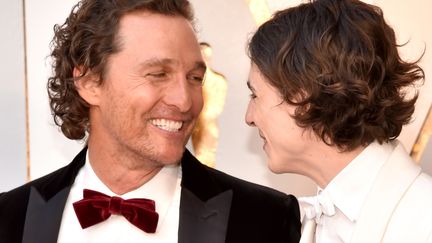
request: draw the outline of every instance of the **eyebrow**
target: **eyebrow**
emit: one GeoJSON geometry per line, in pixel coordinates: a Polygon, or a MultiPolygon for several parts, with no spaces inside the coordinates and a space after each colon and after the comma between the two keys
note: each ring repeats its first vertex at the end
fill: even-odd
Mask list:
{"type": "MultiPolygon", "coordinates": [[[[143,68],[151,67],[164,66],[172,65],[178,63],[176,60],[168,58],[152,58],[145,61],[139,65],[140,69],[143,68]]],[[[193,68],[191,70],[193,71],[198,70],[202,70],[206,71],[207,67],[204,61],[196,61],[194,64],[193,68]]]]}
{"type": "Polygon", "coordinates": [[[195,61],[194,68],[193,66],[192,71],[199,70],[203,70],[205,72],[207,69],[207,64],[206,66],[205,62],[201,61],[197,61],[196,63],[195,61]]]}
{"type": "Polygon", "coordinates": [[[145,61],[138,66],[143,67],[149,67],[160,66],[167,65],[171,64],[175,62],[173,59],[163,58],[165,59],[156,58],[152,58],[145,61]]]}

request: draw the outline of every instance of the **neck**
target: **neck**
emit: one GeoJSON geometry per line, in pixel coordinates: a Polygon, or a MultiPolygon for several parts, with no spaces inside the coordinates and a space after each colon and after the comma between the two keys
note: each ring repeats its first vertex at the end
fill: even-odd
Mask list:
{"type": "Polygon", "coordinates": [[[134,190],[140,187],[153,178],[162,168],[161,166],[146,160],[141,157],[129,152],[124,152],[128,150],[117,149],[114,147],[106,143],[103,144],[97,141],[105,141],[99,139],[93,138],[90,134],[88,144],[89,161],[95,173],[98,177],[110,190],[118,195],[121,195],[134,190]]]}
{"type": "Polygon", "coordinates": [[[341,152],[335,147],[322,144],[323,145],[319,148],[314,147],[316,156],[313,156],[307,161],[302,165],[304,165],[298,173],[304,175],[315,181],[319,187],[324,188],[356,157],[363,151],[365,147],[359,147],[351,151],[345,152],[341,152]]]}

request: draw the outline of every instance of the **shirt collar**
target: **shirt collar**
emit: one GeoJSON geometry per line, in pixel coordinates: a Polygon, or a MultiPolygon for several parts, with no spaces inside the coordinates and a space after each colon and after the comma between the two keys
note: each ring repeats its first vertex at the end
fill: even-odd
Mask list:
{"type": "MultiPolygon", "coordinates": [[[[181,173],[181,169],[179,165],[171,165],[169,166],[165,166],[149,181],[144,184],[140,187],[134,190],[121,195],[122,199],[141,198],[146,198],[154,200],[156,203],[156,210],[159,215],[159,221],[162,222],[174,198],[176,191],[180,189],[181,173]]],[[[98,191],[109,196],[120,196],[113,192],[98,178],[89,162],[88,151],[86,157],[86,162],[83,168],[84,175],[82,181],[84,188],[98,191]]]]}
{"type": "Polygon", "coordinates": [[[335,177],[327,186],[324,190],[331,198],[335,206],[350,220],[354,222],[358,219],[362,206],[366,199],[368,193],[381,167],[388,158],[393,150],[394,146],[388,142],[380,145],[377,141],[370,144],[335,177]]]}

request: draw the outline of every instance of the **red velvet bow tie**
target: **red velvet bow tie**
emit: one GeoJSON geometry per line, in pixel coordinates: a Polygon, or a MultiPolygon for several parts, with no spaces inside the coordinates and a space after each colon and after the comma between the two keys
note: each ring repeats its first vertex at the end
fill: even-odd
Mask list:
{"type": "Polygon", "coordinates": [[[125,200],[119,197],[111,197],[96,191],[85,189],[83,190],[84,199],[73,203],[74,210],[83,229],[101,222],[109,218],[111,214],[122,215],[135,226],[148,233],[153,233],[156,231],[158,220],[158,214],[155,210],[155,203],[153,200],[145,199],[131,199],[125,200]]]}

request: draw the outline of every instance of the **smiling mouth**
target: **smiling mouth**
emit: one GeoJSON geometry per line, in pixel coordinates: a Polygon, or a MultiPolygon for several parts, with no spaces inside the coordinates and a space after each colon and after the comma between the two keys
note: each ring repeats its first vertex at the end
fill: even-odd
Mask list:
{"type": "Polygon", "coordinates": [[[263,141],[263,146],[265,146],[267,142],[266,138],[261,134],[261,133],[260,131],[259,134],[260,137],[263,141]]]}
{"type": "Polygon", "coordinates": [[[177,121],[165,119],[153,119],[149,122],[153,125],[165,131],[172,132],[178,132],[183,126],[184,122],[182,121],[177,121]]]}
{"type": "Polygon", "coordinates": [[[262,132],[259,132],[259,136],[265,141],[266,141],[266,138],[260,133],[262,132]]]}

